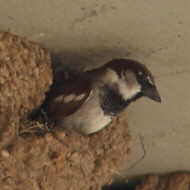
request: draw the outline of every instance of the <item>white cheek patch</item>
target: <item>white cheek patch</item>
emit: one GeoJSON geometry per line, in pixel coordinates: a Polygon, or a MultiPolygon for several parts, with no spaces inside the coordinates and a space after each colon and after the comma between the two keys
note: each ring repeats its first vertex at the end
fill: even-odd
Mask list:
{"type": "Polygon", "coordinates": [[[138,73],[139,75],[143,75],[143,74],[139,69],[138,73]]]}
{"type": "Polygon", "coordinates": [[[76,97],[76,95],[75,94],[71,94],[64,97],[64,102],[67,103],[74,100],[76,97]]]}
{"type": "Polygon", "coordinates": [[[141,86],[137,83],[130,87],[130,86],[127,87],[125,83],[126,82],[121,81],[119,84],[119,89],[122,96],[125,100],[129,99],[136,95],[137,93],[141,91],[141,86]]]}
{"type": "Polygon", "coordinates": [[[141,86],[138,84],[135,85],[129,89],[129,97],[131,98],[141,91],[141,86]]]}
{"type": "Polygon", "coordinates": [[[136,77],[132,72],[128,71],[123,71],[121,74],[121,78],[119,78],[117,73],[113,70],[112,69],[108,69],[104,78],[105,83],[112,84],[118,83],[119,91],[124,100],[130,99],[131,98],[137,94],[137,93],[141,91],[141,87],[138,82],[137,83],[136,77]]]}
{"type": "Polygon", "coordinates": [[[120,80],[118,84],[119,84],[119,90],[122,96],[125,100],[129,99],[136,95],[137,93],[141,91],[141,87],[139,83],[137,82],[135,74],[130,71],[125,71],[125,80],[120,80]]]}
{"type": "Polygon", "coordinates": [[[110,83],[108,84],[118,82],[119,79],[117,73],[113,70],[112,69],[108,69],[104,77],[105,84],[106,83],[110,83]]]}
{"type": "Polygon", "coordinates": [[[79,101],[83,99],[86,94],[84,93],[82,94],[81,94],[74,98],[76,99],[73,100],[78,101],[79,101]]]}

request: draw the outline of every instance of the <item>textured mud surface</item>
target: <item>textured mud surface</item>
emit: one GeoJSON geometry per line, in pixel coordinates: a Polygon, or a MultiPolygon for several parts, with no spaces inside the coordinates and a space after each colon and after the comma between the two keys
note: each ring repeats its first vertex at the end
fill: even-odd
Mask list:
{"type": "Polygon", "coordinates": [[[160,175],[155,175],[157,174],[147,176],[142,178],[142,180],[141,184],[136,186],[135,189],[136,190],[189,190],[190,188],[190,173],[188,172],[179,172],[179,173],[160,175]]]}
{"type": "Polygon", "coordinates": [[[50,53],[36,44],[31,43],[26,40],[10,34],[8,33],[0,32],[0,138],[1,142],[0,147],[4,146],[11,139],[16,135],[20,119],[24,119],[32,110],[39,107],[45,97],[45,92],[49,90],[49,86],[51,85],[52,81],[52,73],[50,65],[50,53]]]}
{"type": "Polygon", "coordinates": [[[54,133],[48,131],[42,138],[32,134],[24,138],[20,136],[18,128],[24,125],[26,130],[32,127],[37,127],[42,129],[47,129],[50,127],[36,122],[30,122],[26,120],[28,114],[34,109],[38,108],[45,98],[45,92],[48,91],[52,81],[49,52],[38,46],[25,40],[7,33],[0,33],[0,127],[0,190],[20,190],[24,189],[37,190],[87,189],[100,189],[103,184],[109,182],[111,174],[114,174],[119,169],[124,167],[126,159],[130,152],[129,146],[130,136],[126,122],[125,113],[103,130],[96,134],[87,137],[74,132],[65,132],[57,129],[54,133]],[[23,125],[23,119],[25,122],[23,125]]]}
{"type": "Polygon", "coordinates": [[[149,190],[190,190],[190,172],[182,171],[184,172],[180,172],[161,174],[148,174],[144,176],[140,176],[129,178],[126,183],[126,180],[121,180],[113,183],[104,187],[103,190],[149,190]]]}
{"type": "Polygon", "coordinates": [[[36,190],[41,189],[47,190],[77,189],[101,189],[101,186],[109,181],[111,175],[118,171],[118,168],[123,168],[125,163],[126,158],[130,152],[128,145],[130,137],[124,118],[120,118],[119,121],[115,121],[108,127],[96,134],[89,137],[81,135],[77,133],[69,133],[67,134],[62,131],[57,131],[56,134],[47,133],[45,136],[40,138],[35,136],[31,136],[25,139],[21,137],[16,137],[8,146],[1,150],[0,159],[0,171],[2,178],[0,178],[1,189],[32,189],[36,190]]]}

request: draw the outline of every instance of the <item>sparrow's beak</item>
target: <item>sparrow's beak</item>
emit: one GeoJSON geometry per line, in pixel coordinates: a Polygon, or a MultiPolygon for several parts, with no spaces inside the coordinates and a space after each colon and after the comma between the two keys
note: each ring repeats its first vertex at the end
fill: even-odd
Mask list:
{"type": "Polygon", "coordinates": [[[153,87],[144,88],[146,89],[142,90],[142,93],[146,96],[155,101],[161,103],[161,98],[159,93],[155,86],[151,86],[153,87]]]}

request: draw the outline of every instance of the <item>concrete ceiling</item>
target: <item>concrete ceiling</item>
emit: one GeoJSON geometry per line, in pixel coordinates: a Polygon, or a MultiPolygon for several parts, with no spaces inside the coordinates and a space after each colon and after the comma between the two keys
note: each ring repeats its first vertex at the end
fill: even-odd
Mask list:
{"type": "Polygon", "coordinates": [[[129,170],[124,171],[128,175],[139,174],[153,172],[161,172],[181,170],[190,170],[190,82],[190,0],[154,0],[98,0],[94,1],[82,0],[72,0],[74,1],[60,0],[55,1],[49,0],[35,0],[31,1],[23,0],[10,0],[4,1],[0,0],[0,29],[11,32],[20,36],[23,36],[48,48],[53,52],[60,55],[62,62],[80,66],[95,67],[114,57],[128,57],[136,59],[148,66],[155,76],[158,88],[162,97],[162,104],[158,104],[148,99],[144,98],[130,105],[127,111],[127,116],[131,132],[133,136],[132,149],[132,154],[127,163],[127,168],[137,161],[143,154],[143,150],[139,135],[142,136],[146,152],[144,159],[129,170]]]}

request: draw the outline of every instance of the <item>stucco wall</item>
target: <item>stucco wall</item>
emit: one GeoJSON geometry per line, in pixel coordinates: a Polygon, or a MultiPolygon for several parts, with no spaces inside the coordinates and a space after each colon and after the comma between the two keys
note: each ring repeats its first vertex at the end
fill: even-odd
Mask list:
{"type": "Polygon", "coordinates": [[[7,30],[15,34],[26,37],[30,40],[41,44],[60,56],[63,63],[82,66],[95,67],[114,57],[128,57],[136,59],[144,63],[151,69],[155,76],[158,88],[162,97],[162,104],[158,104],[145,98],[130,105],[127,111],[128,122],[133,135],[132,150],[132,154],[127,163],[127,169],[142,156],[143,152],[139,137],[139,133],[142,137],[146,151],[145,157],[141,162],[131,169],[125,172],[128,174],[137,174],[153,172],[160,172],[190,169],[190,90],[189,84],[190,78],[190,42],[189,38],[190,34],[190,1],[186,0],[158,0],[154,1],[150,0],[98,0],[94,1],[82,0],[74,1],[60,0],[55,1],[49,0],[35,0],[31,1],[23,0],[10,0],[4,1],[0,0],[0,29],[7,30]]]}

